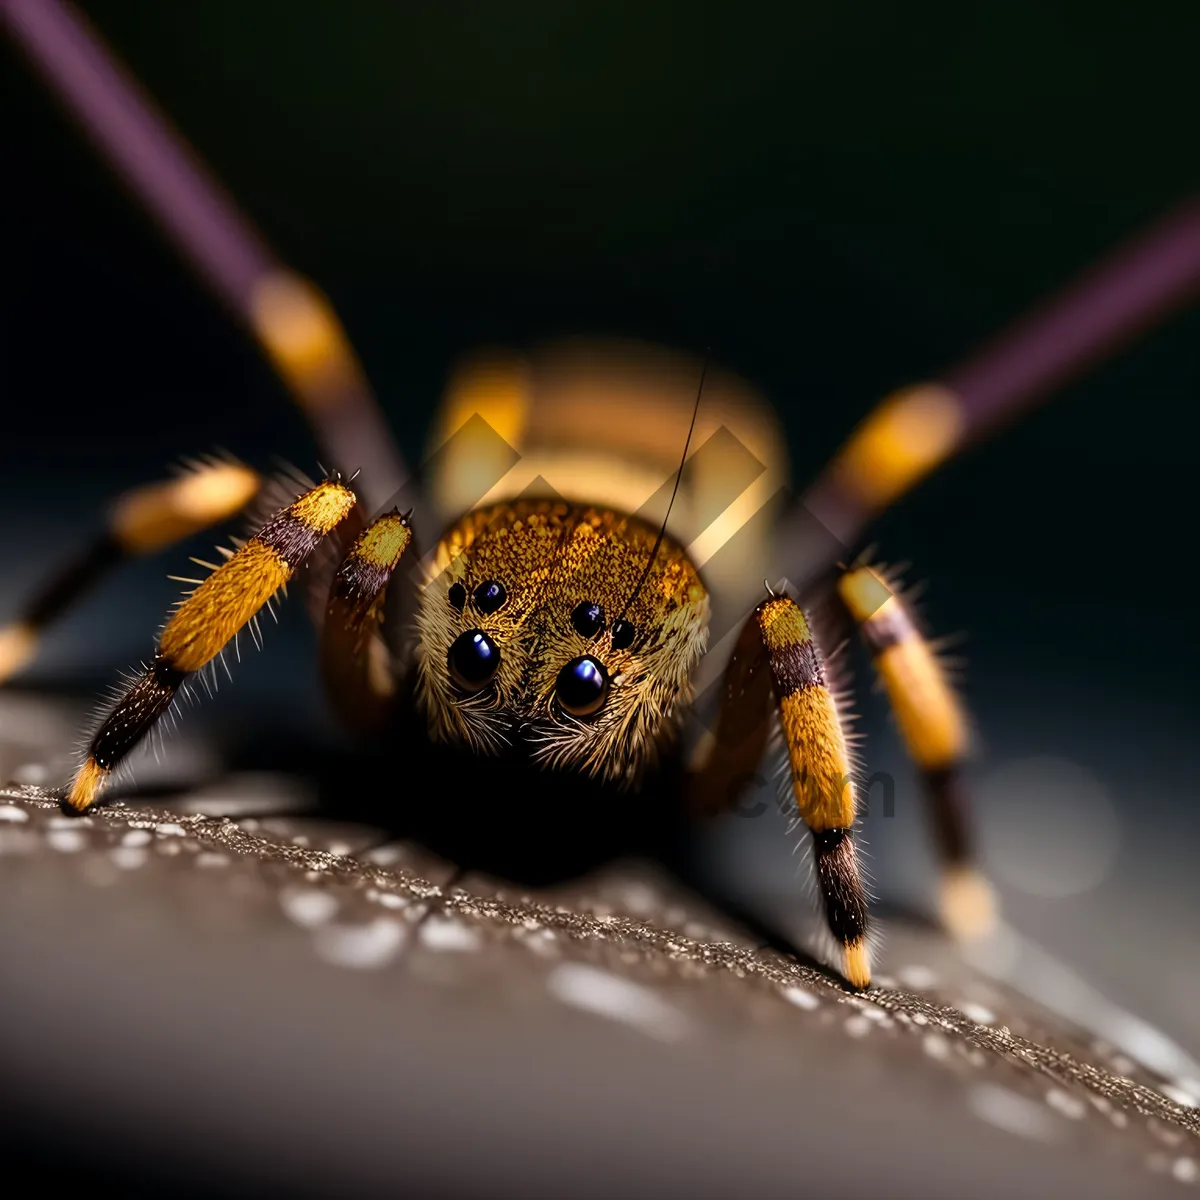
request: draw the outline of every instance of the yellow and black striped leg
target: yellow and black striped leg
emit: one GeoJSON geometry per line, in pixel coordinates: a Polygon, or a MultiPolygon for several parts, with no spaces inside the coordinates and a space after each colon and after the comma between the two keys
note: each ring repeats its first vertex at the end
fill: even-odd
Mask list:
{"type": "Polygon", "coordinates": [[[939,912],[943,926],[956,937],[969,939],[987,935],[994,927],[997,915],[993,888],[977,866],[973,852],[962,771],[968,748],[968,726],[963,708],[938,659],[898,591],[883,570],[857,565],[842,576],[837,587],[841,600],[860,629],[887,694],[908,753],[923,774],[941,865],[939,912]]]}
{"type": "Polygon", "coordinates": [[[843,974],[854,987],[868,987],[871,973],[868,940],[868,903],[854,844],[855,790],[841,716],[827,680],[823,658],[806,616],[794,601],[785,596],[773,596],[758,607],[753,616],[766,652],[790,767],[792,789],[800,816],[811,833],[815,866],[828,927],[841,949],[843,974]]]}
{"type": "Polygon", "coordinates": [[[82,813],[95,804],[106,780],[170,707],[189,677],[206,667],[294,575],[320,541],[345,519],[357,503],[354,492],[337,477],[318,484],[274,516],[180,603],[161,633],[153,660],[124,690],[91,739],[85,759],[69,787],[63,804],[66,811],[82,813]]]}
{"type": "Polygon", "coordinates": [[[402,514],[395,509],[375,519],[351,544],[331,583],[321,636],[321,662],[323,681],[333,708],[351,729],[368,735],[384,726],[393,710],[396,682],[391,656],[380,630],[389,584],[411,540],[410,513],[402,514]]]}
{"type": "Polygon", "coordinates": [[[11,622],[0,628],[0,685],[27,665],[35,655],[44,632],[113,569],[131,559],[153,553],[234,515],[248,504],[261,487],[260,476],[250,468],[233,461],[214,459],[196,463],[175,479],[139,487],[119,496],[108,514],[105,526],[92,541],[51,576],[11,622]]]}

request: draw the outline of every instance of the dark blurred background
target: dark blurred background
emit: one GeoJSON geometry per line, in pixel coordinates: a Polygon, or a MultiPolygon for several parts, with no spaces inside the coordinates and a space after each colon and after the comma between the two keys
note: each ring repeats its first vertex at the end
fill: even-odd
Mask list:
{"type": "MultiPolygon", "coordinates": [[[[527,346],[566,333],[627,335],[714,354],[779,405],[800,483],[812,476],[872,402],[897,385],[933,375],[1195,190],[1199,6],[1181,3],[642,6],[209,2],[202,6],[91,2],[82,7],[287,259],[332,296],[409,456],[418,457],[426,424],[452,364],[479,345],[527,346]]],[[[938,632],[966,631],[967,690],[983,735],[978,774],[986,852],[1013,920],[1197,1050],[1197,898],[1192,860],[1200,835],[1193,756],[1200,646],[1192,634],[1191,535],[1200,312],[1177,314],[1011,429],[942,470],[877,525],[880,552],[929,582],[925,612],[938,632]],[[1050,755],[1080,786],[1002,788],[1050,755]],[[998,787],[1017,804],[988,803],[998,787]]],[[[4,292],[2,616],[85,532],[110,494],[158,474],[176,456],[223,446],[265,468],[274,453],[315,470],[308,431],[255,347],[197,283],[11,47],[4,48],[6,286],[4,292]]],[[[176,551],[114,579],[63,625],[28,678],[90,686],[147,652],[188,551],[176,551]]],[[[323,722],[308,633],[294,616],[205,713],[210,721],[323,722]]],[[[893,821],[869,819],[879,891],[929,903],[929,856],[910,782],[893,821]]],[[[742,822],[723,843],[759,855],[759,886],[786,895],[795,884],[790,845],[742,822]]],[[[866,698],[870,764],[908,779],[878,697],[866,698]]]]}

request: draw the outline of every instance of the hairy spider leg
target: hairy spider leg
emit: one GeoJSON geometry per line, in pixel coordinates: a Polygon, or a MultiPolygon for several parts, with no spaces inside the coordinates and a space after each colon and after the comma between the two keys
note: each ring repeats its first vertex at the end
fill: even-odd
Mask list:
{"type": "Polygon", "coordinates": [[[970,938],[986,935],[994,928],[998,912],[992,887],[975,863],[962,772],[969,745],[968,722],[960,700],[949,680],[934,648],[923,635],[910,609],[882,569],[859,565],[845,572],[838,581],[838,595],[860,630],[886,692],[907,752],[923,774],[941,865],[939,908],[942,923],[955,937],[970,938]]]}
{"type": "Polygon", "coordinates": [[[244,508],[258,492],[262,482],[255,470],[235,461],[217,458],[193,463],[177,478],[138,487],[120,495],[111,508],[104,528],[79,552],[58,566],[9,624],[0,628],[0,685],[23,668],[35,657],[45,630],[85,596],[113,569],[133,558],[149,555],[222,521],[244,508]]]}
{"type": "Polygon", "coordinates": [[[94,804],[106,780],[169,708],[187,679],[213,661],[225,646],[294,575],[315,547],[348,516],[357,502],[354,492],[337,477],[319,483],[273,517],[180,603],[162,630],[152,662],[125,687],[91,739],[85,759],[71,783],[64,802],[69,811],[84,812],[94,804]]]}
{"type": "Polygon", "coordinates": [[[867,939],[868,902],[854,842],[856,797],[842,714],[828,682],[823,657],[804,611],[788,596],[773,596],[756,608],[753,617],[766,651],[789,764],[792,790],[800,817],[810,831],[817,877],[828,928],[841,949],[843,974],[854,987],[865,988],[870,984],[870,953],[867,939]]]}

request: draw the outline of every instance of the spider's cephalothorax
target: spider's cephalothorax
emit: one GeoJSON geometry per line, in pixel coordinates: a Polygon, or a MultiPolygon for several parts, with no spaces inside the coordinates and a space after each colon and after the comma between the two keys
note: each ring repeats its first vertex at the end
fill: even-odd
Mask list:
{"type": "Polygon", "coordinates": [[[538,765],[579,771],[604,781],[634,784],[672,736],[691,696],[690,677],[706,646],[708,595],[684,549],[664,537],[645,586],[638,588],[660,532],[637,518],[553,500],[524,500],[473,511],[442,537],[418,608],[418,699],[435,739],[459,743],[474,753],[493,754],[517,745],[538,765]]]}

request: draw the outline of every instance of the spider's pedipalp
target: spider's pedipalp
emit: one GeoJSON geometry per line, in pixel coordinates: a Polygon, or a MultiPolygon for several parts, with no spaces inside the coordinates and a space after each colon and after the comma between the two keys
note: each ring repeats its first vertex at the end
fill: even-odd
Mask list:
{"type": "Polygon", "coordinates": [[[323,679],[335,710],[349,725],[362,733],[377,728],[390,712],[395,691],[388,651],[379,631],[389,584],[413,536],[408,515],[393,509],[372,522],[351,545],[331,581],[321,634],[321,663],[323,679]]]}
{"type": "Polygon", "coordinates": [[[184,599],[164,626],[153,661],[125,688],[92,737],[85,760],[72,781],[64,803],[69,811],[84,812],[94,804],[105,781],[169,709],[188,678],[198,675],[210,695],[215,684],[215,665],[224,648],[300,567],[314,547],[348,515],[356,503],[355,493],[340,483],[324,481],[278,512],[240,549],[184,599]]]}

